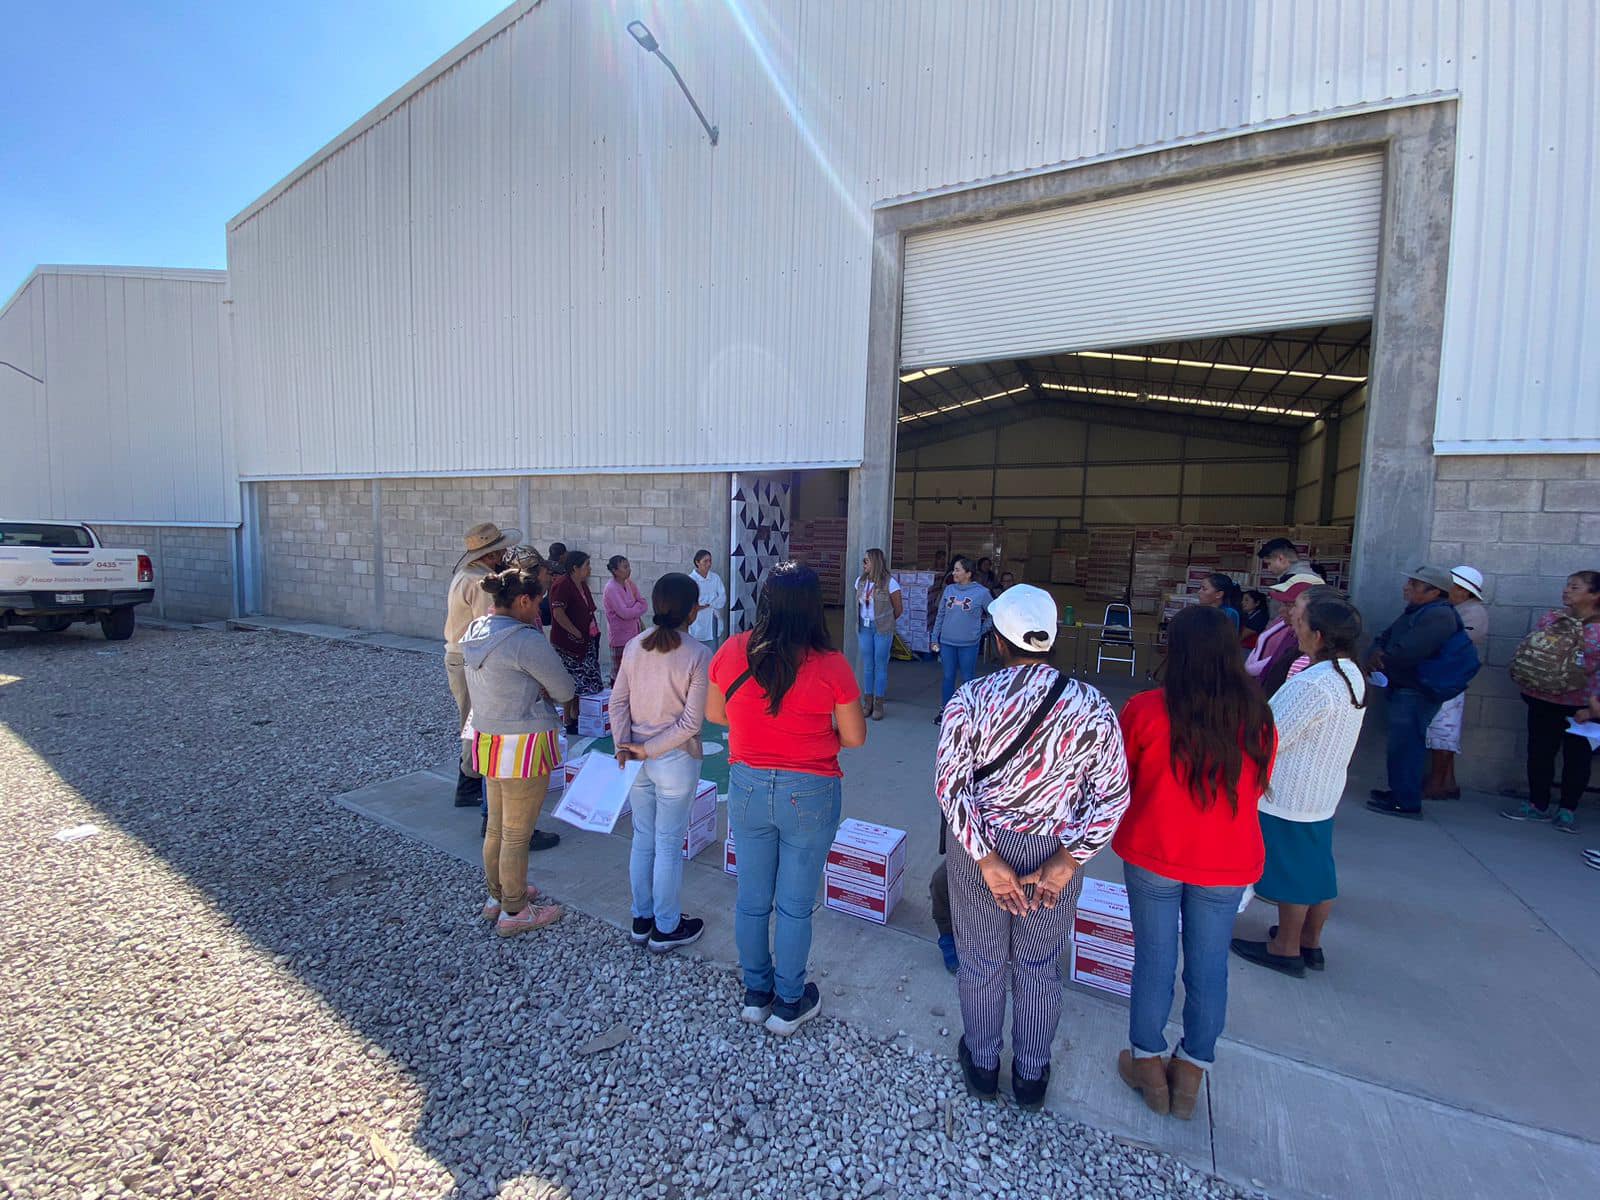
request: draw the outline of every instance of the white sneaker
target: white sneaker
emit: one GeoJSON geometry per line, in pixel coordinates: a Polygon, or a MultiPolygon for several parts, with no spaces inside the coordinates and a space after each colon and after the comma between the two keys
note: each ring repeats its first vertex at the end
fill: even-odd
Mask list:
{"type": "MultiPolygon", "coordinates": [[[[501,903],[491,898],[484,903],[479,915],[486,920],[493,920],[498,918],[501,912],[501,903]]],[[[526,884],[526,898],[530,904],[542,894],[530,879],[526,884]]]]}

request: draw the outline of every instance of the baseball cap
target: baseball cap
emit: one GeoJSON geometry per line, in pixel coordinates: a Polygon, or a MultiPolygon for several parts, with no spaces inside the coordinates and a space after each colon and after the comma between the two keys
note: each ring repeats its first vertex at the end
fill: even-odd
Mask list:
{"type": "Polygon", "coordinates": [[[1475,568],[1467,565],[1459,565],[1451,569],[1451,574],[1453,581],[1477,599],[1483,600],[1483,593],[1484,580],[1482,573],[1475,568]]]}
{"type": "Polygon", "coordinates": [[[1054,600],[1049,593],[1033,585],[1018,584],[1005,591],[989,605],[989,615],[997,631],[1008,641],[1025,652],[1041,653],[1052,648],[1057,633],[1058,611],[1054,600]]]}
{"type": "Polygon", "coordinates": [[[1442,567],[1424,563],[1406,573],[1407,578],[1422,582],[1447,594],[1454,581],[1450,571],[1442,567]]]}
{"type": "Polygon", "coordinates": [[[1324,585],[1324,581],[1321,577],[1307,573],[1296,573],[1267,589],[1275,599],[1285,603],[1291,603],[1310,588],[1324,585]]]}

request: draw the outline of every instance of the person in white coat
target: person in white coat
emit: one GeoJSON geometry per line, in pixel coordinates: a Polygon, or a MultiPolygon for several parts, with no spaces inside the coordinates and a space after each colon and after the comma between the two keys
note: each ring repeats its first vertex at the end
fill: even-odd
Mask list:
{"type": "Polygon", "coordinates": [[[690,635],[708,646],[715,648],[724,630],[723,613],[728,603],[727,591],[719,575],[712,571],[712,556],[710,550],[700,549],[694,557],[694,570],[690,577],[698,585],[700,596],[689,630],[690,635]]]}

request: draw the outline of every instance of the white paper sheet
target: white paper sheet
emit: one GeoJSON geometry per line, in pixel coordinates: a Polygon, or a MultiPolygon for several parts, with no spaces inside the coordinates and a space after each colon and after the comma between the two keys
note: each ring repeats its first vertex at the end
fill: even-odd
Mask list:
{"type": "Polygon", "coordinates": [[[1600,722],[1591,721],[1585,722],[1580,722],[1574,717],[1569,717],[1567,732],[1587,740],[1592,750],[1600,750],[1600,722]]]}
{"type": "Polygon", "coordinates": [[[554,814],[556,818],[587,831],[609,833],[613,830],[643,763],[639,760],[632,760],[620,768],[612,755],[591,754],[581,770],[564,791],[563,796],[554,814]]]}

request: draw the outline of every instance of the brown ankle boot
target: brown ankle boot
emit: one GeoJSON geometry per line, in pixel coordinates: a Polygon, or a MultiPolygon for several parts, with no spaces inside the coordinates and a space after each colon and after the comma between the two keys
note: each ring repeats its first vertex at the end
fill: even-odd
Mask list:
{"type": "Polygon", "coordinates": [[[883,697],[875,697],[872,701],[869,715],[872,720],[882,720],[885,712],[885,702],[883,697]]]}
{"type": "Polygon", "coordinates": [[[1164,1115],[1169,1112],[1170,1102],[1166,1060],[1159,1057],[1136,1057],[1126,1048],[1119,1053],[1117,1066],[1119,1075],[1129,1087],[1141,1093],[1148,1107],[1155,1113],[1164,1115]]]}
{"type": "Polygon", "coordinates": [[[864,717],[870,717],[873,710],[873,697],[863,692],[860,703],[864,717]]]}
{"type": "Polygon", "coordinates": [[[1191,1119],[1205,1076],[1205,1069],[1175,1056],[1168,1063],[1167,1073],[1170,1095],[1170,1111],[1173,1116],[1186,1120],[1191,1119]]]}

